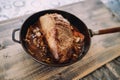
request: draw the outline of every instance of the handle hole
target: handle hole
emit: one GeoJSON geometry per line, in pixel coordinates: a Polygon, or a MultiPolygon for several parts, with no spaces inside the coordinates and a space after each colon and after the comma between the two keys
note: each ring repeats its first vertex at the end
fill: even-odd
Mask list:
{"type": "Polygon", "coordinates": [[[14,42],[21,43],[19,38],[20,30],[21,29],[15,29],[14,31],[13,29],[12,35],[12,39],[14,42]],[[16,38],[16,36],[17,36],[17,37],[16,38]]]}
{"type": "Polygon", "coordinates": [[[19,35],[20,31],[16,31],[15,35],[15,39],[19,41],[19,35]]]}

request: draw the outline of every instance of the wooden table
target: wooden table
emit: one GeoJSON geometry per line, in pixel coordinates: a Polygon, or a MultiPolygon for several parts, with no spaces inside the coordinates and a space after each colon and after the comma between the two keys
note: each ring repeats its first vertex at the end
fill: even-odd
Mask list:
{"type": "MultiPolygon", "coordinates": [[[[11,36],[13,30],[17,28],[20,28],[23,23],[25,20],[29,15],[27,15],[18,18],[6,21],[0,22],[0,80],[80,80],[78,79],[85,80],[116,80],[120,79],[120,33],[116,33],[92,37],[92,41],[90,50],[89,51],[85,57],[81,60],[69,66],[61,67],[51,67],[40,64],[33,60],[23,49],[21,45],[12,41],[11,36]]],[[[71,13],[75,15],[85,22],[89,29],[96,30],[108,28],[118,26],[120,26],[120,22],[116,21],[112,16],[111,14],[101,2],[97,0],[89,0],[87,1],[73,4],[66,6],[61,7],[56,9],[64,10],[71,13]]],[[[18,38],[19,34],[20,33],[16,34],[16,38],[18,38]]]]}

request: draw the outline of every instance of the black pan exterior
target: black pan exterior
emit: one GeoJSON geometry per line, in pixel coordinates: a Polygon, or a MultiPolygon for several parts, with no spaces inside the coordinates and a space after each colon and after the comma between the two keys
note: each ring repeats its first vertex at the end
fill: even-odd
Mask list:
{"type": "Polygon", "coordinates": [[[46,14],[52,13],[56,13],[60,14],[65,18],[75,27],[83,34],[85,35],[85,43],[83,53],[79,56],[79,60],[83,58],[84,56],[88,51],[90,46],[91,40],[88,29],[86,26],[80,19],[73,15],[67,12],[59,10],[44,10],[46,11],[41,11],[36,13],[32,15],[24,22],[20,31],[20,40],[24,50],[30,55],[34,58],[32,59],[34,59],[39,62],[46,65],[51,66],[64,66],[72,64],[74,62],[63,64],[48,64],[44,62],[38,60],[33,56],[32,56],[28,50],[26,45],[25,38],[27,31],[30,26],[31,25],[32,25],[38,20],[40,16],[42,16],[46,14]]]}

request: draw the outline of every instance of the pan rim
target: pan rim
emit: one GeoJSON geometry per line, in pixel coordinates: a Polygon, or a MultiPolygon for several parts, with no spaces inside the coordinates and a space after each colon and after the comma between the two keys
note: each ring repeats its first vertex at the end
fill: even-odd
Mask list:
{"type": "MultiPolygon", "coordinates": [[[[87,53],[90,47],[91,43],[91,39],[89,31],[87,27],[84,23],[84,22],[74,15],[70,13],[63,10],[53,9],[47,9],[49,10],[45,10],[37,12],[29,16],[24,22],[21,27],[19,36],[20,38],[21,44],[23,48],[26,52],[27,54],[31,56],[34,60],[42,64],[49,66],[57,67],[61,67],[73,64],[82,59],[87,53]],[[89,45],[86,51],[83,51],[85,52],[81,55],[83,56],[80,56],[78,60],[76,61],[64,64],[49,64],[41,61],[37,59],[32,55],[31,54],[26,48],[24,43],[23,40],[22,35],[21,35],[24,29],[23,27],[24,27],[27,21],[29,21],[29,19],[30,19],[35,15],[39,14],[40,13],[50,12],[51,11],[55,12],[54,11],[57,13],[57,12],[61,12],[66,13],[72,16],[73,17],[74,17],[80,21],[81,23],[82,21],[82,23],[85,27],[87,31],[89,39],[89,45]]],[[[40,16],[39,15],[39,17],[40,17],[40,16]]],[[[64,16],[63,15],[63,17],[64,17],[64,16]]]]}

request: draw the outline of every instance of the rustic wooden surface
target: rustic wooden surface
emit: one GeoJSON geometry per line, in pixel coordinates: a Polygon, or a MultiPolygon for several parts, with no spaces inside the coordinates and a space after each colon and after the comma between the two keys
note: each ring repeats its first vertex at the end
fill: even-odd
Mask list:
{"type": "MultiPolygon", "coordinates": [[[[3,22],[0,22],[0,80],[73,80],[79,80],[77,79],[86,80],[116,80],[120,79],[120,57],[119,59],[120,53],[120,33],[117,33],[105,35],[96,36],[92,37],[92,41],[90,50],[87,54],[82,60],[75,63],[69,66],[63,67],[49,67],[38,63],[31,58],[22,48],[20,44],[16,43],[15,43],[11,40],[11,36],[13,29],[20,28],[24,21],[29,15],[21,17],[15,19],[3,22]],[[92,74],[88,75],[88,74],[92,72],[94,72],[92,74]],[[109,61],[114,60],[111,62],[109,61]],[[104,66],[101,68],[99,67],[104,66]]],[[[120,22],[114,20],[111,14],[102,3],[96,0],[89,0],[87,1],[74,4],[73,4],[59,8],[58,9],[67,11],[75,15],[85,22],[88,27],[89,28],[93,30],[97,30],[111,27],[120,26],[120,22]]],[[[19,32],[16,36],[17,39],[18,37],[19,32]]]]}

